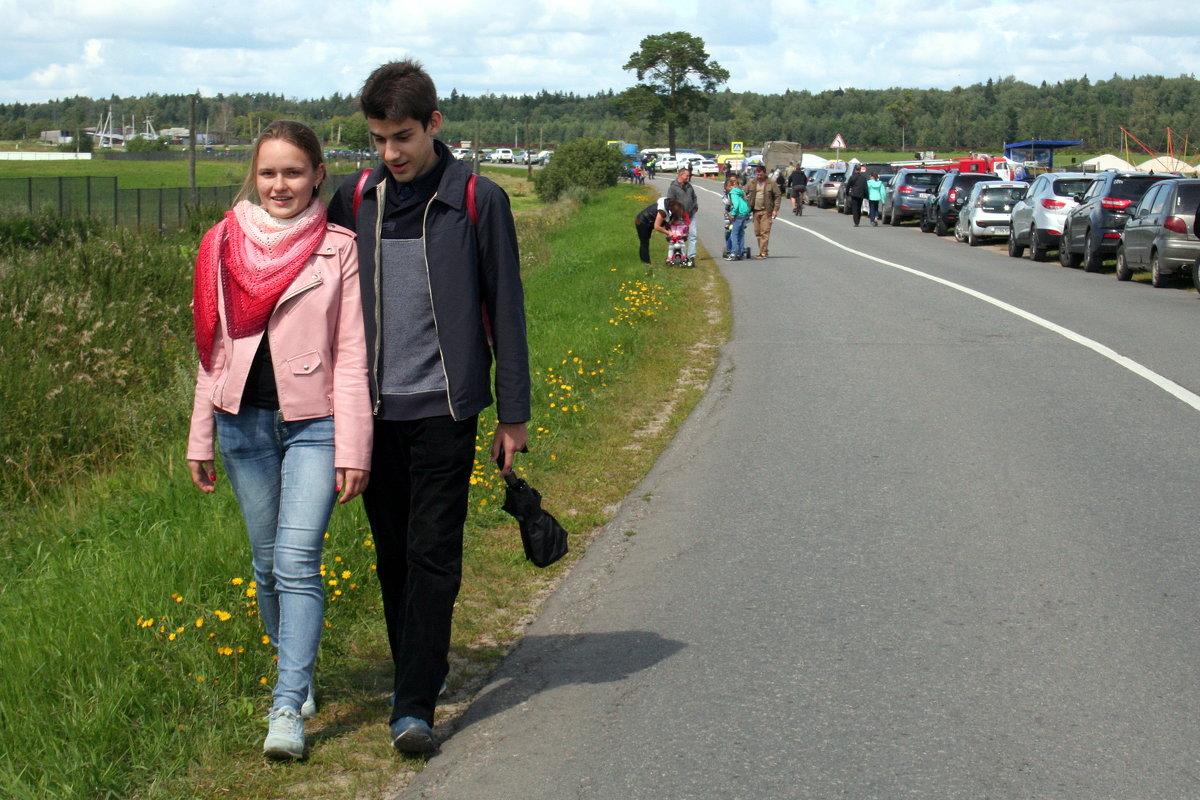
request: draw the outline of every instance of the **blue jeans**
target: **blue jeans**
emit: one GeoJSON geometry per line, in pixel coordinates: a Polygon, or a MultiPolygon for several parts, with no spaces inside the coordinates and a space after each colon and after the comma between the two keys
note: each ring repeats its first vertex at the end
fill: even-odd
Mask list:
{"type": "Polygon", "coordinates": [[[216,411],[216,428],[221,458],[243,514],[249,536],[258,605],[269,639],[278,652],[278,680],[274,689],[272,708],[288,707],[298,713],[309,691],[323,625],[324,592],[320,570],[323,541],[335,500],[334,421],[332,417],[286,422],[278,411],[246,406],[236,415],[216,411]]]}
{"type": "Polygon", "coordinates": [[[730,252],[735,256],[740,256],[745,250],[744,236],[748,217],[744,216],[732,218],[730,237],[730,252]]]}

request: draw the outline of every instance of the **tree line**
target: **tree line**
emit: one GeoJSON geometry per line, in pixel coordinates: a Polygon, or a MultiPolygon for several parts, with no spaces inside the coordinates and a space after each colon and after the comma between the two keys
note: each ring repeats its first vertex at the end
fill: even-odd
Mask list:
{"type": "MultiPolygon", "coordinates": [[[[841,134],[850,149],[998,151],[1003,143],[1033,138],[1082,140],[1087,150],[1120,150],[1123,146],[1122,126],[1156,152],[1166,152],[1170,128],[1176,153],[1194,154],[1200,147],[1200,83],[1192,74],[1173,78],[1149,75],[1126,78],[1114,74],[1110,79],[1093,81],[1087,77],[1037,85],[1006,77],[953,89],[840,89],[815,92],[797,88],[774,94],[724,90],[707,93],[708,108],[693,114],[676,131],[678,146],[721,151],[733,140],[755,146],[770,140],[797,141],[812,149],[827,150],[835,135],[841,134]]],[[[543,91],[536,94],[466,96],[454,90],[440,101],[446,120],[441,138],[452,144],[468,139],[477,145],[545,149],[578,137],[624,140],[646,146],[665,145],[664,129],[647,130],[646,123],[626,113],[613,90],[588,95],[543,91]]],[[[232,143],[249,140],[274,118],[294,118],[310,124],[326,142],[352,149],[369,147],[367,132],[353,96],[336,94],[315,100],[294,99],[272,94],[235,94],[197,99],[197,127],[214,141],[232,143]]],[[[114,124],[134,120],[139,130],[148,116],[156,128],[186,127],[191,95],[149,95],[141,97],[73,98],[36,103],[0,104],[0,140],[36,139],[42,130],[62,129],[72,133],[96,124],[111,111],[114,124]]]]}

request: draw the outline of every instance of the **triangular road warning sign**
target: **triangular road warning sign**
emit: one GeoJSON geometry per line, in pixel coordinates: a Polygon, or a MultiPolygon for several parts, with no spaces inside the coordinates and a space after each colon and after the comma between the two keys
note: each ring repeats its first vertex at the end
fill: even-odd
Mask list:
{"type": "Polygon", "coordinates": [[[833,143],[829,146],[834,149],[844,149],[847,147],[840,133],[836,134],[833,143]]]}

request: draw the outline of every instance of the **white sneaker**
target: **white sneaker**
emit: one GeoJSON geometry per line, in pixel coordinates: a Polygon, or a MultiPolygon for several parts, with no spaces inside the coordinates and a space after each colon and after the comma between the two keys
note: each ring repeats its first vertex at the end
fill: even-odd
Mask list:
{"type": "Polygon", "coordinates": [[[310,684],[307,697],[301,707],[301,717],[306,720],[314,718],[317,713],[317,705],[313,686],[310,684]]]}
{"type": "Polygon", "coordinates": [[[269,713],[269,730],[263,745],[264,756],[276,760],[284,760],[299,759],[303,757],[305,747],[303,718],[290,708],[276,708],[269,713]]]}

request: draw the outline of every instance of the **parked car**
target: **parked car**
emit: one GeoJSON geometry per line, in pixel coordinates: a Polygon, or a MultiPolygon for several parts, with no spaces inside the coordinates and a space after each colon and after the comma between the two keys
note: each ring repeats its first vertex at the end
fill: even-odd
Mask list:
{"type": "Polygon", "coordinates": [[[925,201],[920,219],[920,227],[923,232],[933,232],[940,236],[946,236],[955,226],[961,205],[965,201],[971,187],[977,182],[1000,180],[999,176],[994,173],[964,173],[953,169],[942,178],[933,194],[925,201]]]}
{"type": "Polygon", "coordinates": [[[549,162],[554,152],[550,150],[542,150],[535,155],[533,160],[535,164],[545,165],[549,162]]]}
{"type": "Polygon", "coordinates": [[[1034,178],[1025,197],[1014,207],[1012,215],[1012,230],[1008,242],[1008,252],[1011,257],[1020,258],[1027,246],[1030,251],[1031,260],[1039,262],[1045,260],[1047,251],[1058,249],[1065,217],[1077,204],[1075,196],[1084,194],[1096,174],[1078,173],[1044,173],[1034,178]]]}
{"type": "Polygon", "coordinates": [[[673,172],[677,171],[680,165],[678,157],[665,154],[658,158],[656,166],[656,170],[660,172],[673,172]]]}
{"type": "Polygon", "coordinates": [[[1160,182],[1149,189],[1131,213],[1122,233],[1121,244],[1117,247],[1117,280],[1129,280],[1135,270],[1149,269],[1153,286],[1162,287],[1180,273],[1189,274],[1200,256],[1200,244],[1195,227],[1200,200],[1200,179],[1168,179],[1160,182]]]}
{"type": "Polygon", "coordinates": [[[1085,270],[1091,272],[1098,271],[1105,256],[1115,255],[1122,231],[1132,210],[1152,185],[1171,176],[1139,172],[1111,172],[1096,173],[1095,178],[1083,194],[1075,197],[1078,205],[1070,210],[1064,220],[1058,258],[1063,266],[1077,267],[1082,263],[1085,270]]]}
{"type": "Polygon", "coordinates": [[[911,168],[900,168],[886,186],[885,196],[880,211],[883,222],[898,227],[905,218],[920,218],[924,208],[925,201],[933,194],[944,175],[945,171],[911,168]]]}
{"type": "Polygon", "coordinates": [[[513,151],[509,148],[498,148],[491,153],[491,158],[498,163],[513,163],[513,151]]]}
{"type": "Polygon", "coordinates": [[[841,169],[821,168],[810,180],[807,191],[808,203],[819,208],[827,208],[836,201],[838,190],[845,179],[845,171],[841,169]]]}
{"type": "Polygon", "coordinates": [[[977,247],[986,239],[1008,237],[1010,233],[1012,207],[1028,192],[1029,184],[1023,181],[1009,181],[993,180],[978,182],[972,186],[966,200],[960,209],[955,229],[955,238],[977,247]]]}

